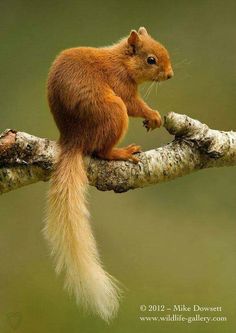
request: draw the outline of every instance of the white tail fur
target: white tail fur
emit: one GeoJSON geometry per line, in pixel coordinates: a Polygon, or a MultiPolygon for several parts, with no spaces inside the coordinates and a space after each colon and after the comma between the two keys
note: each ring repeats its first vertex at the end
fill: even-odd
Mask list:
{"type": "Polygon", "coordinates": [[[65,152],[62,151],[57,165],[55,171],[52,176],[48,199],[48,211],[44,233],[51,246],[52,254],[56,260],[56,273],[65,272],[65,285],[68,290],[75,295],[77,302],[87,308],[100,315],[104,320],[109,321],[117,312],[119,305],[119,290],[115,283],[113,278],[106,272],[102,268],[95,242],[89,222],[89,213],[86,206],[85,194],[88,182],[84,167],[81,153],[77,151],[65,152]]]}

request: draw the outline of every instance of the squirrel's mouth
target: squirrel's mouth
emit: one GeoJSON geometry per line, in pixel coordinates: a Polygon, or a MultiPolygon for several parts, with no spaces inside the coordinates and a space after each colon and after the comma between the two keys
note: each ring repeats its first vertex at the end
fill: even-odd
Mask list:
{"type": "Polygon", "coordinates": [[[156,82],[160,82],[165,80],[165,78],[163,77],[156,77],[158,78],[154,78],[152,81],[156,82]]]}
{"type": "Polygon", "coordinates": [[[157,76],[152,80],[156,82],[164,81],[165,80],[165,76],[164,72],[159,72],[157,76]]]}
{"type": "Polygon", "coordinates": [[[166,73],[168,74],[162,73],[160,73],[157,77],[153,79],[153,81],[158,82],[159,82],[163,81],[168,80],[173,77],[174,74],[173,71],[170,73],[166,73]]]}

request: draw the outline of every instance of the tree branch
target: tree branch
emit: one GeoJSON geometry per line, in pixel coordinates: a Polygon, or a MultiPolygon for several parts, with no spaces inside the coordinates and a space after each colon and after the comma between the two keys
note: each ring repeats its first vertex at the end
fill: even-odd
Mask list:
{"type": "MultiPolygon", "coordinates": [[[[204,168],[227,166],[231,166],[236,165],[236,132],[225,132],[211,129],[206,125],[189,117],[171,112],[165,118],[164,126],[170,134],[175,135],[174,141],[162,147],[138,154],[140,161],[137,165],[126,161],[106,161],[89,157],[84,159],[90,184],[103,191],[112,190],[116,192],[122,192],[171,180],[176,178],[204,168]]],[[[59,152],[59,148],[55,142],[47,139],[39,138],[29,134],[12,130],[6,130],[0,136],[0,193],[4,193],[35,182],[49,180],[52,171],[59,152]]]]}

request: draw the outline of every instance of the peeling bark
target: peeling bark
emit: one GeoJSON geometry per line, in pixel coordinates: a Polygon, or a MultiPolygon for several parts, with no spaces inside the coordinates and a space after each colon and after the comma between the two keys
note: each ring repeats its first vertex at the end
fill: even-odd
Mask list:
{"type": "MultiPolygon", "coordinates": [[[[231,166],[236,165],[236,132],[231,131],[225,132],[211,129],[206,125],[185,115],[182,115],[171,112],[165,118],[164,126],[170,134],[175,135],[174,141],[162,147],[138,154],[140,161],[137,165],[126,161],[106,161],[86,156],[84,160],[90,184],[103,191],[112,190],[116,192],[123,192],[133,189],[160,183],[174,179],[204,168],[227,166],[231,166]]],[[[47,139],[39,138],[29,134],[12,130],[6,130],[0,136],[0,193],[4,193],[35,182],[49,180],[59,152],[59,148],[55,142],[47,139]]]]}

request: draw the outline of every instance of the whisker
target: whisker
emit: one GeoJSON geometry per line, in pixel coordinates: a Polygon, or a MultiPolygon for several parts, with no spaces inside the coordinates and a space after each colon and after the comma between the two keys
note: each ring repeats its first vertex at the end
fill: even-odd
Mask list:
{"type": "Polygon", "coordinates": [[[145,99],[150,88],[151,84],[152,83],[150,83],[146,90],[146,91],[143,98],[145,99]]]}
{"type": "Polygon", "coordinates": [[[186,58],[174,64],[173,65],[174,68],[177,68],[182,65],[189,65],[193,62],[191,61],[186,58]]]}
{"type": "Polygon", "coordinates": [[[146,93],[144,97],[144,99],[148,99],[149,96],[154,83],[156,82],[152,82],[148,88],[146,93]]]}
{"type": "Polygon", "coordinates": [[[157,94],[158,82],[156,82],[155,90],[156,94],[157,97],[157,94]]]}
{"type": "Polygon", "coordinates": [[[150,89],[148,97],[149,97],[150,94],[154,85],[155,85],[155,81],[154,80],[151,86],[151,89],[150,89]]]}

